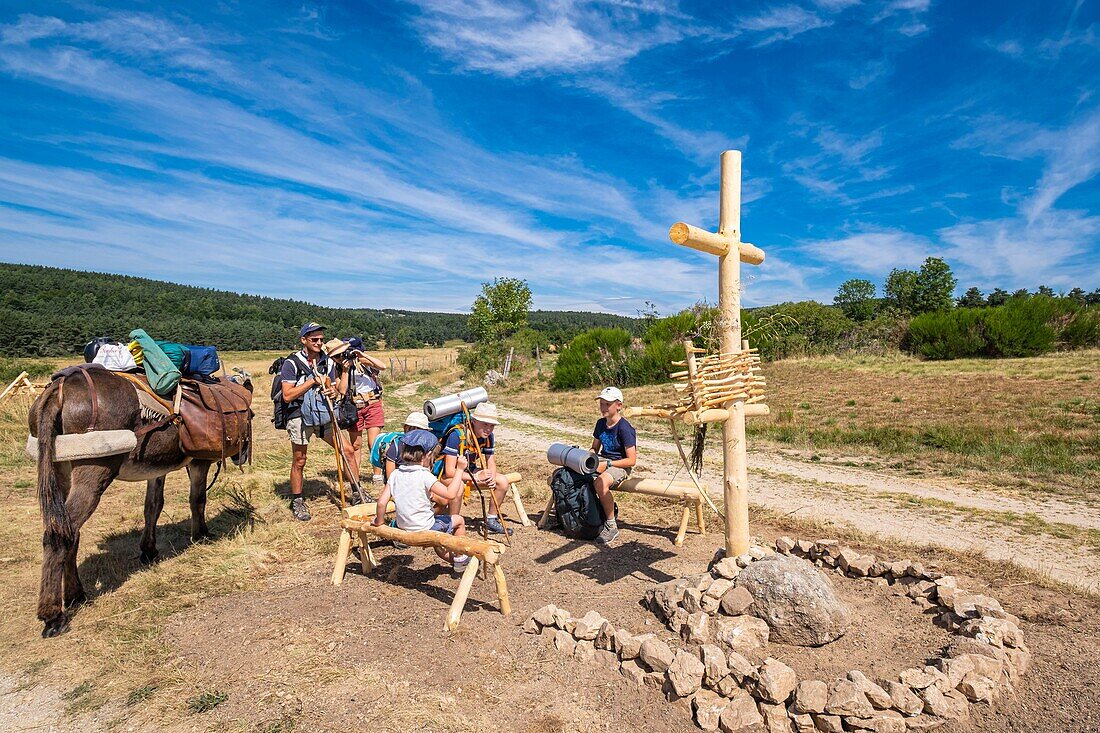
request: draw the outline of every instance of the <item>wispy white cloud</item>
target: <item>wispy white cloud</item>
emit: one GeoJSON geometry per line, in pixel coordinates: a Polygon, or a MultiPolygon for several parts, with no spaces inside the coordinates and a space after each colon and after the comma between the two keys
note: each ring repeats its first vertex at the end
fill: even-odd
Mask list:
{"type": "Polygon", "coordinates": [[[804,33],[831,25],[832,21],[799,5],[783,5],[769,8],[758,14],[742,18],[737,22],[738,28],[763,35],[754,45],[763,46],[782,41],[789,40],[804,33]]]}
{"type": "Polygon", "coordinates": [[[877,229],[860,227],[860,231],[833,238],[802,242],[799,247],[819,261],[843,266],[851,271],[876,275],[884,275],[894,268],[913,268],[919,266],[927,256],[933,256],[936,250],[932,241],[925,237],[900,230],[877,229]]]}

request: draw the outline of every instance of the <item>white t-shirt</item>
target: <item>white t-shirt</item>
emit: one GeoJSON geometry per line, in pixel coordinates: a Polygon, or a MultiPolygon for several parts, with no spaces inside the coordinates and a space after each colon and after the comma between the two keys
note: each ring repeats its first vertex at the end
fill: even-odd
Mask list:
{"type": "Polygon", "coordinates": [[[434,523],[435,514],[430,495],[430,489],[437,480],[430,470],[420,465],[400,465],[389,477],[387,484],[396,508],[396,520],[398,528],[410,531],[430,530],[434,523]]]}

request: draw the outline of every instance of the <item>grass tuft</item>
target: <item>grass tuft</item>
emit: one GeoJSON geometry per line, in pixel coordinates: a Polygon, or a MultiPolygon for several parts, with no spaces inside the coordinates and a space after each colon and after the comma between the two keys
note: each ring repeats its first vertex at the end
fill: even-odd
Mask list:
{"type": "Polygon", "coordinates": [[[229,694],[216,689],[201,692],[201,693],[188,699],[187,704],[188,710],[194,714],[200,714],[208,712],[227,700],[228,700],[229,694]]]}

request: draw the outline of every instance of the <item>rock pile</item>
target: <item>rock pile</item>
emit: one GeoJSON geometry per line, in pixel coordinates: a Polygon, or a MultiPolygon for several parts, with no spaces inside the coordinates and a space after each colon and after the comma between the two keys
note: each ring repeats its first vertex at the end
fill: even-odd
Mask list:
{"type": "Polygon", "coordinates": [[[958,727],[968,720],[970,703],[991,703],[1005,691],[1011,692],[1027,668],[1031,658],[1016,619],[993,598],[960,591],[953,577],[925,570],[919,562],[888,562],[855,552],[831,540],[810,541],[781,538],[775,542],[779,555],[794,555],[855,578],[871,578],[912,599],[956,636],[932,665],[904,670],[893,680],[873,680],[857,669],[834,681],[799,680],[793,669],[766,654],[769,625],[749,612],[756,600],[746,587],[735,582],[745,568],[762,560],[777,567],[790,563],[761,548],[740,557],[717,559],[709,573],[673,580],[646,591],[646,604],[677,636],[663,639],[652,633],[637,635],[613,625],[594,610],[577,617],[550,604],[538,610],[523,625],[525,632],[550,636],[556,649],[583,662],[614,666],[630,681],[660,690],[669,700],[689,707],[702,730],[730,733],[844,733],[848,731],[886,733],[934,730],[952,721],[958,727]]]}

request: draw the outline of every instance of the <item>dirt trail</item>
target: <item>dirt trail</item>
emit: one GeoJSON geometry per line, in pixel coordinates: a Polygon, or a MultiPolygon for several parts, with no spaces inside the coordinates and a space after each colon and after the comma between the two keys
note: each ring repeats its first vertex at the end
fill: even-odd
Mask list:
{"type": "MultiPolygon", "coordinates": [[[[1010,525],[1030,513],[1044,522],[1067,524],[1084,531],[1100,529],[1100,509],[1057,500],[1030,501],[944,482],[898,477],[863,469],[804,462],[769,451],[754,450],[750,444],[751,501],[758,505],[814,520],[843,522],[862,530],[890,536],[910,542],[936,544],[951,548],[983,551],[991,558],[1011,561],[1090,591],[1100,590],[1100,557],[1080,540],[1059,538],[1048,533],[1022,533],[1010,525]],[[916,503],[922,500],[935,501],[932,505],[916,503]]],[[[587,446],[591,438],[589,431],[511,409],[504,409],[501,438],[541,452],[552,439],[571,441],[587,446]]],[[[646,439],[642,467],[669,477],[683,470],[673,441],[646,439]]],[[[718,452],[709,451],[702,476],[714,496],[721,496],[718,452]]]]}

